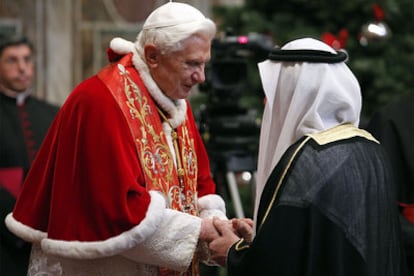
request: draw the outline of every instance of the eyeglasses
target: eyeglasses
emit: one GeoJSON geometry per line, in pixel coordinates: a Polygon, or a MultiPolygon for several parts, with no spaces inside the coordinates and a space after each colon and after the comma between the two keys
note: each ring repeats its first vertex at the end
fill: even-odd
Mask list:
{"type": "Polygon", "coordinates": [[[185,70],[188,70],[200,72],[204,72],[205,64],[204,62],[192,61],[186,61],[188,62],[183,62],[183,66],[185,70]]]}

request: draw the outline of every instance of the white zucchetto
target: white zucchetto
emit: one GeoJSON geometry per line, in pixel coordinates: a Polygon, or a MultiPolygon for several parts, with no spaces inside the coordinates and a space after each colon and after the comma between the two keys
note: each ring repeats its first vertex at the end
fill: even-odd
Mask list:
{"type": "Polygon", "coordinates": [[[153,11],[148,17],[143,26],[144,30],[148,29],[169,27],[182,24],[191,23],[199,21],[206,20],[205,16],[198,10],[190,5],[183,3],[172,2],[168,2],[153,11]]]}

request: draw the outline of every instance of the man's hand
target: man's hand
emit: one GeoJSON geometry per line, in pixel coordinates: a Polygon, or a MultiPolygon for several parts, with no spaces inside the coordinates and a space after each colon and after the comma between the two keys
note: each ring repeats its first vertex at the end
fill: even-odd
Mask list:
{"type": "Polygon", "coordinates": [[[219,237],[219,232],[218,232],[213,224],[213,219],[203,219],[201,225],[201,229],[199,239],[202,242],[206,242],[208,243],[215,239],[219,237]]]}
{"type": "Polygon", "coordinates": [[[221,220],[215,217],[213,220],[214,225],[218,232],[220,236],[213,240],[209,244],[209,248],[212,259],[217,263],[222,266],[226,266],[227,253],[230,247],[241,238],[235,234],[232,223],[228,221],[221,220]]]}
{"type": "Polygon", "coordinates": [[[245,241],[250,242],[252,241],[253,237],[253,224],[254,226],[253,220],[252,220],[248,218],[243,218],[239,219],[232,219],[232,225],[234,229],[235,234],[242,238],[244,238],[245,241]]]}

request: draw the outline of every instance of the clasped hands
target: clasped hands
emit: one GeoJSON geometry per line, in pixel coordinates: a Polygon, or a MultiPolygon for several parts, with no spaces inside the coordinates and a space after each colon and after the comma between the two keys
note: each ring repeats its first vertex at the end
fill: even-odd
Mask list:
{"type": "Polygon", "coordinates": [[[201,231],[199,239],[202,242],[206,242],[208,246],[210,257],[214,262],[222,266],[226,266],[227,252],[231,246],[242,238],[251,243],[253,236],[253,220],[246,218],[239,219],[235,218],[230,220],[222,220],[215,217],[212,219],[203,219],[201,227],[201,231]]]}

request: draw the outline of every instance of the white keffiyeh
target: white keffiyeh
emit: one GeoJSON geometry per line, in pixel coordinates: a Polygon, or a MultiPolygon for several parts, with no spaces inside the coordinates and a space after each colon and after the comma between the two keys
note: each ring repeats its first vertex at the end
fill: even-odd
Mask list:
{"type": "MultiPolygon", "coordinates": [[[[326,63],[294,62],[284,62],[267,60],[258,64],[263,87],[267,100],[263,116],[259,148],[255,213],[256,218],[258,205],[265,183],[273,169],[289,146],[305,135],[322,131],[344,123],[350,123],[358,127],[362,102],[359,83],[347,65],[343,62],[330,64],[326,63]]],[[[281,50],[297,50],[302,49],[327,51],[333,53],[337,53],[331,47],[317,40],[309,38],[303,38],[291,42],[285,45],[281,50]]]]}

